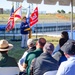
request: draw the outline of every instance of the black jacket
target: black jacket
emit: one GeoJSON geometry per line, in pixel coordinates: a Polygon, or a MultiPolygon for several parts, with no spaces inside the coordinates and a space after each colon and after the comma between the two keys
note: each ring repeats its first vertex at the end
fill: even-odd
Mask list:
{"type": "Polygon", "coordinates": [[[46,72],[49,71],[53,71],[58,69],[58,62],[48,53],[42,53],[37,59],[36,57],[36,61],[33,67],[33,75],[42,75],[46,72]]]}

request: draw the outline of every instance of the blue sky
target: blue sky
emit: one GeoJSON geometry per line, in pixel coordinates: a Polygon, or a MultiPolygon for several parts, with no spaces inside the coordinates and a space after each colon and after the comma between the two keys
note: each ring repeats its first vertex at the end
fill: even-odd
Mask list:
{"type": "MultiPolygon", "coordinates": [[[[38,4],[39,11],[46,11],[48,13],[56,13],[58,9],[59,10],[63,10],[62,9],[66,11],[67,12],[71,11],[71,7],[69,6],[59,6],[58,4],[54,5],[46,5],[42,3],[43,4],[38,4]]],[[[1,0],[0,4],[0,8],[7,9],[11,9],[12,5],[11,6],[12,2],[5,0],[1,0]]],[[[25,9],[26,8],[30,5],[25,1],[22,3],[22,5],[25,9]]],[[[34,4],[33,4],[33,9],[38,5],[34,4]]],[[[75,11],[75,6],[74,8],[74,13],[75,11]]],[[[15,5],[17,4],[13,4],[15,5]]],[[[15,6],[15,7],[16,7],[17,6],[15,6]]]]}

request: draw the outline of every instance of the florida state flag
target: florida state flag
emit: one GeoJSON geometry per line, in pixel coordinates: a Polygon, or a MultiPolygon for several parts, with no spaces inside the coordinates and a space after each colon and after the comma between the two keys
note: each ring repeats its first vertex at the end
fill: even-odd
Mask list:
{"type": "Polygon", "coordinates": [[[15,10],[14,13],[14,21],[18,21],[16,20],[21,19],[22,15],[22,6],[21,6],[15,10]]]}
{"type": "Polygon", "coordinates": [[[38,22],[38,8],[37,6],[32,14],[31,13],[30,20],[30,27],[31,27],[38,22]]]}
{"type": "Polygon", "coordinates": [[[7,31],[13,30],[12,29],[16,26],[14,25],[16,20],[19,19],[21,19],[21,12],[22,6],[21,6],[18,8],[14,11],[13,12],[14,7],[12,8],[11,13],[11,14],[7,23],[6,30],[7,31]]]}

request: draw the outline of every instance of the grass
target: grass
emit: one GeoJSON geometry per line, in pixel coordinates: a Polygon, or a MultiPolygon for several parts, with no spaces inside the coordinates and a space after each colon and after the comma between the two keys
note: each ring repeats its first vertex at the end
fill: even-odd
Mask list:
{"type": "MultiPolygon", "coordinates": [[[[63,19],[59,17],[55,16],[58,14],[54,13],[56,14],[39,14],[39,22],[45,22],[43,21],[48,22],[50,22],[55,21],[53,22],[58,21],[62,22],[65,21],[70,21],[71,15],[72,14],[60,14],[60,16],[64,16],[64,18],[63,19]]],[[[0,24],[3,23],[5,23],[6,24],[10,15],[8,14],[0,14],[0,24]]],[[[75,14],[73,14],[73,20],[75,20],[75,14]]],[[[27,14],[22,14],[22,16],[25,16],[27,14]]],[[[18,22],[19,21],[20,23],[21,20],[16,21],[18,22]]]]}
{"type": "MultiPolygon", "coordinates": [[[[14,46],[14,48],[8,52],[8,54],[16,59],[17,61],[18,63],[18,61],[21,57],[23,54],[25,50],[28,50],[26,49],[22,49],[20,45],[21,43],[21,41],[11,41],[11,38],[13,37],[6,37],[6,40],[8,40],[10,44],[11,42],[14,46]]],[[[57,45],[59,38],[57,37],[44,36],[38,36],[38,38],[43,37],[48,41],[46,42],[52,42],[54,45],[55,47],[57,45]]],[[[0,40],[4,38],[5,37],[1,37],[0,35],[0,40]]],[[[19,39],[21,37],[16,37],[16,39],[19,39]]],[[[34,39],[35,39],[35,36],[31,37],[34,39]]]]}

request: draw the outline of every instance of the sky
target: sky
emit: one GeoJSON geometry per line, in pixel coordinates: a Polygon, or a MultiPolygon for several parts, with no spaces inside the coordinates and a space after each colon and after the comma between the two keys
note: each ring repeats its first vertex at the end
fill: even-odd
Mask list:
{"type": "MultiPolygon", "coordinates": [[[[38,6],[39,11],[46,11],[46,13],[56,13],[58,9],[59,10],[63,10],[61,9],[65,10],[66,14],[67,13],[71,11],[71,6],[59,6],[58,4],[54,5],[46,5],[42,3],[37,5],[35,4],[33,4],[33,11],[35,7],[38,6]]],[[[12,5],[12,2],[5,0],[1,0],[0,4],[0,8],[7,9],[11,9],[12,5]]],[[[25,0],[22,4],[23,8],[27,8],[29,5],[29,2],[28,4],[25,0]]],[[[75,12],[75,6],[73,9],[73,12],[75,12]]],[[[15,7],[16,9],[16,3],[14,3],[15,7]]],[[[31,8],[32,6],[32,4],[30,4],[31,8]]]]}

